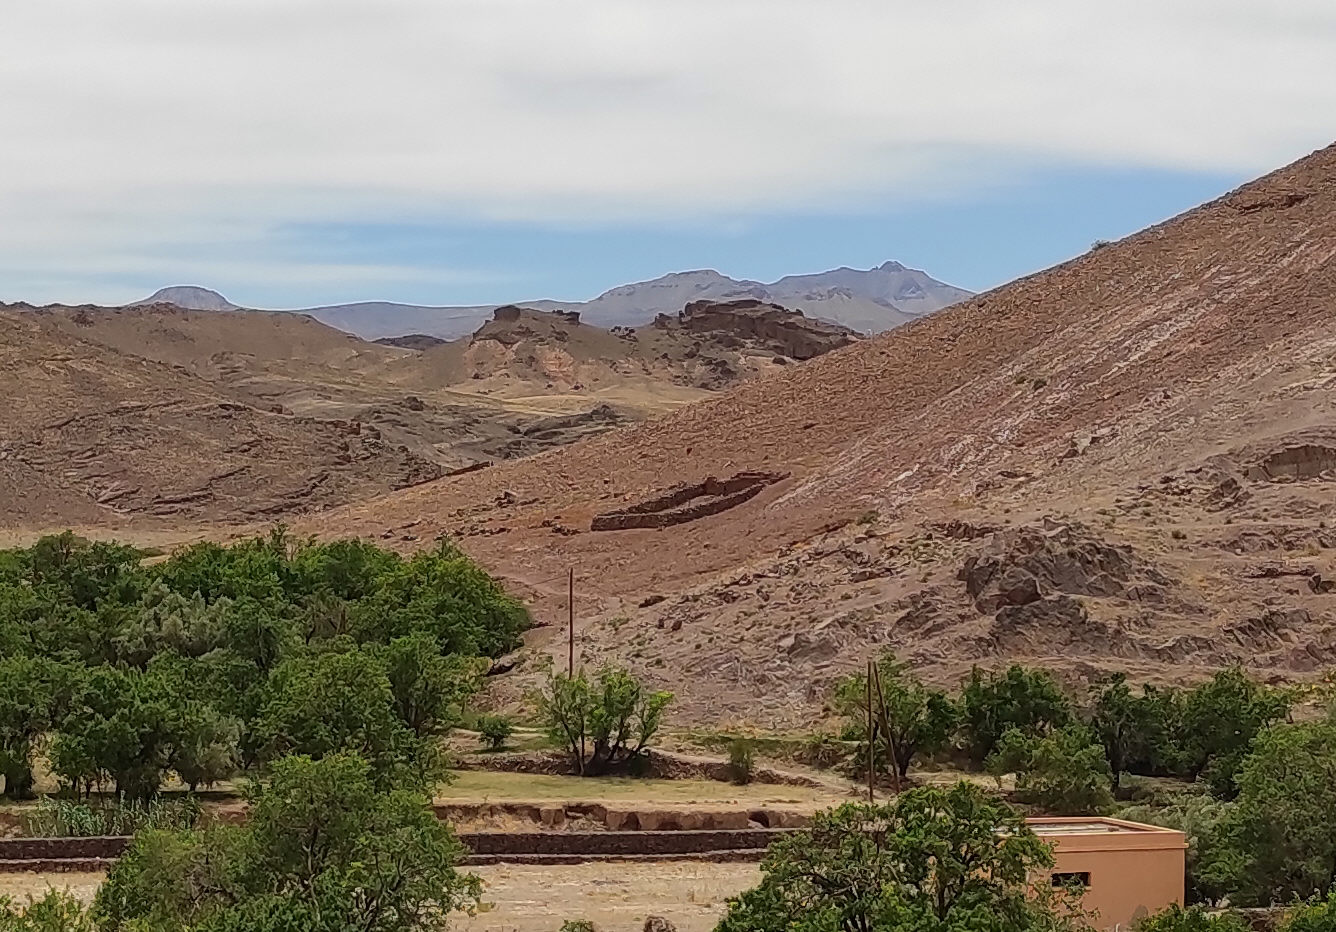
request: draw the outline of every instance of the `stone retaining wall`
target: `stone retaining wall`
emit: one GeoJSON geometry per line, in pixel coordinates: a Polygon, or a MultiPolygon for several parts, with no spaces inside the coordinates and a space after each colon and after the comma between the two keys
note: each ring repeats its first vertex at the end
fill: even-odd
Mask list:
{"type": "Polygon", "coordinates": [[[710,477],[698,483],[676,487],[657,497],[620,510],[596,515],[591,522],[591,531],[609,531],[635,529],[656,529],[684,523],[731,509],[757,495],[767,486],[781,479],[781,475],[745,472],[725,480],[710,477]]]}
{"type": "MultiPolygon", "coordinates": [[[[570,863],[599,858],[672,858],[699,856],[717,860],[758,857],[771,843],[793,829],[743,829],[731,831],[672,831],[530,832],[517,833],[495,832],[460,833],[458,837],[471,853],[464,863],[495,863],[513,858],[519,863],[570,863]]],[[[105,863],[123,853],[131,840],[125,836],[84,838],[30,838],[0,839],[0,872],[34,870],[33,864],[42,864],[44,870],[59,870],[62,863],[105,863]]]]}

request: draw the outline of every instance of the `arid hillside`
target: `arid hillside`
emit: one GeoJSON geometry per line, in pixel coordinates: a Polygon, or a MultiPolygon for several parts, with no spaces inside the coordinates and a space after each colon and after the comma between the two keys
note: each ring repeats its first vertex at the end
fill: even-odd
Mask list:
{"type": "Polygon", "coordinates": [[[236,523],[259,520],[358,499],[440,475],[434,464],[385,443],[376,431],[353,422],[311,418],[264,410],[185,370],[77,338],[44,314],[0,312],[0,381],[7,405],[0,423],[0,500],[4,506],[6,529],[63,525],[154,528],[205,518],[236,523]]]}
{"type": "MultiPolygon", "coordinates": [[[[548,312],[512,306],[502,307],[469,338],[423,346],[421,356],[400,362],[405,384],[491,391],[501,394],[587,391],[597,395],[620,392],[628,395],[637,388],[650,396],[672,386],[690,390],[719,390],[749,377],[792,362],[812,358],[862,339],[858,334],[840,326],[807,318],[798,312],[755,300],[693,302],[675,315],[662,315],[645,327],[608,330],[582,323],[578,312],[548,312]]],[[[687,391],[686,397],[703,397],[699,391],[687,391]]],[[[650,410],[666,410],[667,406],[647,405],[650,410]]]]}
{"type": "Polygon", "coordinates": [[[1299,677],[1336,658],[1336,291],[1336,146],[1168,222],[876,338],[752,379],[716,397],[573,447],[427,484],[313,518],[303,529],[411,542],[446,533],[534,596],[540,618],[560,619],[567,567],[578,572],[583,656],[618,658],[680,693],[679,715],[702,720],[749,718],[771,725],[807,720],[828,679],[889,646],[937,679],[953,680],[972,664],[1023,658],[1052,665],[1076,679],[1116,667],[1153,679],[1189,678],[1234,659],[1277,677],[1299,677]]]}
{"type": "Polygon", "coordinates": [[[846,344],[856,335],[779,308],[745,302],[737,307],[706,304],[696,314],[667,318],[644,333],[612,332],[580,324],[574,315],[511,309],[483,326],[474,337],[417,351],[368,343],[299,314],[240,310],[192,311],[166,305],[120,308],[0,306],[4,321],[0,386],[15,401],[0,438],[6,497],[22,503],[6,511],[5,530],[110,524],[189,532],[198,525],[237,526],[352,502],[451,472],[561,446],[706,396],[731,382],[846,344]]]}

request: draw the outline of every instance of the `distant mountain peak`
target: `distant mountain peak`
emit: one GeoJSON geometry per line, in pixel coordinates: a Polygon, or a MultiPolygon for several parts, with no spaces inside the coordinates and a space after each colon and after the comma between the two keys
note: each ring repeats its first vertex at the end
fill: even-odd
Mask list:
{"type": "Polygon", "coordinates": [[[197,285],[178,285],[161,288],[149,297],[127,306],[138,306],[156,304],[170,304],[184,309],[220,311],[236,310],[240,307],[232,303],[218,292],[197,285]]]}

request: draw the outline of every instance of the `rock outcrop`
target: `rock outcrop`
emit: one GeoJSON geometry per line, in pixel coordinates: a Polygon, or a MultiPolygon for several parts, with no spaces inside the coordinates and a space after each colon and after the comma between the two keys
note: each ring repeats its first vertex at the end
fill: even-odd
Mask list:
{"type": "Polygon", "coordinates": [[[652,324],[656,329],[706,335],[725,346],[763,349],[797,360],[810,359],[862,339],[860,334],[846,327],[807,317],[800,312],[755,299],[731,301],[698,301],[690,303],[677,316],[659,315],[652,324]]]}

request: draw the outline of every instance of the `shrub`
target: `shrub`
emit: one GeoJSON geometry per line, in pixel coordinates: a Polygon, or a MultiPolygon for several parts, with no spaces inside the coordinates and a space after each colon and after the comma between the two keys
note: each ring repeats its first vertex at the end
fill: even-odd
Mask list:
{"type": "Polygon", "coordinates": [[[745,785],[752,782],[754,773],[754,751],[752,742],[745,738],[736,738],[729,745],[729,771],[732,782],[738,785],[745,785]]]}
{"type": "Polygon", "coordinates": [[[1316,899],[1295,907],[1287,916],[1281,927],[1282,932],[1336,932],[1336,893],[1332,893],[1325,899],[1316,899]]]}
{"type": "Polygon", "coordinates": [[[499,715],[485,715],[479,718],[477,726],[481,740],[489,750],[497,751],[502,749],[514,732],[514,726],[509,718],[499,715]]]}
{"type": "Polygon", "coordinates": [[[64,891],[50,889],[41,899],[30,899],[25,905],[20,905],[8,897],[0,896],[0,932],[95,932],[92,918],[75,897],[64,891]]]}
{"type": "Polygon", "coordinates": [[[596,932],[596,927],[592,921],[583,919],[575,920],[568,919],[562,922],[559,932],[596,932]]]}
{"type": "Polygon", "coordinates": [[[1161,911],[1143,919],[1135,926],[1136,932],[1251,932],[1251,927],[1238,916],[1228,913],[1207,913],[1201,906],[1192,906],[1185,908],[1177,903],[1161,911]]]}

